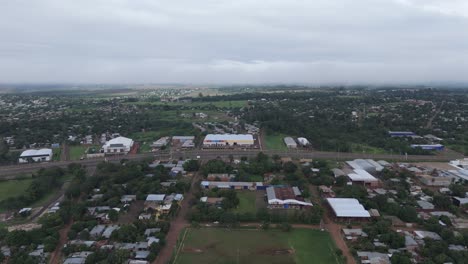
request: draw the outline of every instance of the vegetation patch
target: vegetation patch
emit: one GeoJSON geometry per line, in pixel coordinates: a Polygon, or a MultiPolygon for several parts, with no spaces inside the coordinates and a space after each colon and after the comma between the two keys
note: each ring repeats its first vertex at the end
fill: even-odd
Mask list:
{"type": "Polygon", "coordinates": [[[255,214],[256,212],[256,192],[248,191],[240,191],[236,193],[239,200],[239,204],[235,211],[237,213],[250,213],[255,214]]]}
{"type": "Polygon", "coordinates": [[[287,150],[287,148],[284,142],[284,138],[287,135],[283,134],[273,133],[275,134],[267,134],[264,139],[265,147],[270,150],[287,150]]]}

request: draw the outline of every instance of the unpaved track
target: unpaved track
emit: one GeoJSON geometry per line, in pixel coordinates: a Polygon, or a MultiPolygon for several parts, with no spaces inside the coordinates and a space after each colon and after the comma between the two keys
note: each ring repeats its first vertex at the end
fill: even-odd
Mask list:
{"type": "Polygon", "coordinates": [[[173,252],[176,247],[177,241],[179,235],[183,230],[185,228],[189,226],[189,224],[185,217],[190,208],[189,202],[194,198],[193,189],[197,186],[195,186],[199,179],[200,175],[201,174],[197,173],[192,180],[190,190],[185,196],[180,209],[176,218],[171,223],[170,229],[166,237],[166,245],[162,248],[153,264],[167,264],[170,260],[172,256],[173,252]]]}

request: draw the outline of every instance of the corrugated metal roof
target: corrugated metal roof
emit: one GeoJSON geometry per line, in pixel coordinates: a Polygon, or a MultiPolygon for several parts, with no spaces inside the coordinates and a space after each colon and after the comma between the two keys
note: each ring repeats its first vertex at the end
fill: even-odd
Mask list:
{"type": "Polygon", "coordinates": [[[361,205],[357,199],[351,198],[327,198],[327,201],[335,213],[336,217],[345,217],[362,218],[366,218],[370,217],[370,215],[368,211],[361,205]]]}

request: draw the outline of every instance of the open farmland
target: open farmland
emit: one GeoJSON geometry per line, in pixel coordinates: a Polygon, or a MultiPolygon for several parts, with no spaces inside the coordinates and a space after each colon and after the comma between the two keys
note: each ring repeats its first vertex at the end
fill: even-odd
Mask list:
{"type": "Polygon", "coordinates": [[[180,264],[197,263],[268,263],[292,263],[303,264],[312,262],[319,264],[342,263],[335,253],[335,246],[331,238],[328,233],[317,230],[307,229],[295,229],[290,232],[284,232],[276,230],[265,231],[261,230],[251,230],[247,229],[233,230],[211,228],[203,229],[194,229],[188,228],[182,236],[182,241],[174,257],[174,263],[180,264]]]}

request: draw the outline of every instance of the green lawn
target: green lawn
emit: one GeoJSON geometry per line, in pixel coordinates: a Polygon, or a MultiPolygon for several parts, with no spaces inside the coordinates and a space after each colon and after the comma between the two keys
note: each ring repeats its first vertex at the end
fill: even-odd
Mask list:
{"type": "Polygon", "coordinates": [[[237,196],[239,199],[239,204],[237,208],[235,210],[236,213],[251,213],[255,215],[257,210],[256,209],[256,192],[252,191],[240,191],[236,192],[237,196]]]}
{"type": "Polygon", "coordinates": [[[363,144],[354,144],[354,142],[351,146],[352,150],[352,152],[357,153],[376,154],[389,154],[389,152],[388,152],[383,149],[363,144]]]}
{"type": "Polygon", "coordinates": [[[28,188],[32,181],[32,179],[22,179],[20,180],[14,180],[0,181],[0,201],[4,200],[8,198],[15,197],[20,195],[28,188]]]}
{"type": "Polygon", "coordinates": [[[88,146],[77,145],[75,146],[70,146],[69,148],[70,154],[69,152],[70,158],[70,160],[78,160],[83,156],[85,155],[85,152],[88,148],[88,146]]]}
{"type": "Polygon", "coordinates": [[[55,161],[60,161],[61,157],[61,148],[53,148],[52,151],[53,151],[53,155],[52,160],[55,161]]]}
{"type": "Polygon", "coordinates": [[[268,264],[272,263],[285,264],[306,264],[310,263],[325,264],[342,263],[335,252],[335,246],[329,234],[318,230],[306,229],[295,229],[290,232],[284,232],[277,230],[271,230],[267,231],[242,229],[238,230],[219,229],[215,228],[193,229],[189,228],[187,231],[180,248],[176,254],[173,263],[181,264],[198,263],[210,264],[211,263],[245,263],[268,264]]]}
{"type": "Polygon", "coordinates": [[[265,147],[270,150],[287,150],[287,148],[284,142],[284,137],[288,137],[286,135],[282,134],[267,134],[264,139],[265,147]]]}

